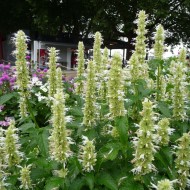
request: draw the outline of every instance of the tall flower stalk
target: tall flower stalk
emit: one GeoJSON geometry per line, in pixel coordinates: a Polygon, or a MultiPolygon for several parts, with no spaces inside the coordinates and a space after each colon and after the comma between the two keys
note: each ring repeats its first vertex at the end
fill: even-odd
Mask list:
{"type": "Polygon", "coordinates": [[[110,72],[109,70],[108,88],[108,92],[109,106],[110,113],[113,118],[119,116],[124,116],[126,112],[125,113],[124,102],[124,80],[122,66],[122,62],[121,58],[119,54],[115,53],[112,60],[110,72]]]}
{"type": "Polygon", "coordinates": [[[76,89],[76,94],[81,95],[83,93],[84,89],[84,64],[85,60],[84,59],[84,46],[83,42],[79,42],[78,47],[78,60],[77,75],[76,80],[77,78],[76,86],[77,84],[76,89]]]}
{"type": "Polygon", "coordinates": [[[49,50],[49,63],[48,78],[48,84],[49,88],[48,93],[48,97],[50,98],[50,102],[53,96],[54,98],[54,94],[56,93],[56,85],[57,87],[56,80],[56,65],[58,58],[58,50],[55,49],[57,48],[51,47],[49,50]]]}
{"type": "Polygon", "coordinates": [[[107,67],[108,61],[108,50],[105,46],[103,53],[102,60],[101,72],[100,89],[100,99],[105,100],[107,99],[107,92],[108,94],[107,90],[108,91],[107,87],[108,77],[108,71],[107,67]]]}
{"type": "Polygon", "coordinates": [[[101,71],[102,58],[101,51],[102,37],[100,32],[96,32],[94,38],[93,54],[93,58],[95,65],[96,74],[98,77],[101,71]]]}
{"type": "Polygon", "coordinates": [[[159,82],[160,80],[159,84],[161,84],[159,86],[160,90],[159,88],[160,92],[159,90],[159,95],[156,96],[160,98],[156,100],[161,100],[165,101],[166,99],[166,89],[168,80],[167,82],[167,76],[161,75],[160,74],[159,82]]]}
{"type": "Polygon", "coordinates": [[[7,176],[6,170],[7,166],[7,164],[5,158],[6,157],[5,146],[5,142],[4,131],[1,127],[0,130],[0,189],[5,190],[6,190],[7,183],[6,185],[5,180],[7,176]]]}
{"type": "MultiPolygon", "coordinates": [[[[157,30],[155,36],[154,53],[155,58],[161,60],[163,59],[164,45],[164,41],[165,37],[164,33],[164,29],[162,25],[158,25],[157,30]]],[[[160,98],[161,84],[160,77],[161,79],[161,74],[162,66],[159,62],[157,69],[157,96],[156,98],[159,102],[160,98]]]]}
{"type": "Polygon", "coordinates": [[[179,61],[183,63],[187,62],[186,61],[186,49],[184,48],[183,47],[180,51],[179,57],[179,61]]]}
{"type": "Polygon", "coordinates": [[[95,102],[96,104],[96,94],[95,96],[96,91],[95,74],[95,68],[94,63],[93,61],[89,61],[87,71],[87,79],[86,86],[85,103],[83,113],[84,115],[83,119],[83,123],[87,128],[91,128],[95,123],[96,107],[95,102]]]}
{"type": "Polygon", "coordinates": [[[22,158],[22,154],[23,155],[20,151],[21,144],[20,146],[19,141],[19,137],[17,133],[18,129],[16,127],[15,129],[15,124],[14,120],[11,120],[9,128],[6,130],[5,135],[6,135],[5,140],[5,151],[6,155],[5,158],[7,161],[9,167],[15,166],[15,165],[19,164],[22,158]]]}
{"type": "Polygon", "coordinates": [[[81,146],[80,147],[80,151],[79,160],[82,164],[83,170],[87,172],[90,172],[94,170],[94,166],[95,166],[97,160],[96,157],[97,155],[95,151],[95,148],[93,140],[89,140],[87,137],[83,136],[83,141],[81,146]]]}
{"type": "Polygon", "coordinates": [[[189,173],[190,167],[190,135],[188,133],[184,133],[182,137],[178,139],[179,144],[178,145],[176,148],[177,149],[175,154],[176,154],[175,166],[177,170],[178,176],[178,181],[180,188],[181,189],[185,189],[187,186],[190,187],[189,173]]]}
{"type": "Polygon", "coordinates": [[[158,137],[157,140],[159,141],[159,145],[167,146],[169,142],[169,137],[172,133],[173,131],[174,130],[170,128],[169,125],[170,123],[168,118],[164,118],[162,119],[158,122],[158,126],[157,133],[158,137]]]}
{"type": "Polygon", "coordinates": [[[57,68],[56,71],[56,92],[59,90],[61,90],[62,92],[63,88],[63,83],[62,76],[62,72],[61,68],[57,68]]]}
{"type": "Polygon", "coordinates": [[[176,62],[172,61],[170,66],[170,70],[171,76],[170,81],[173,86],[172,93],[172,102],[173,114],[173,118],[176,120],[182,120],[186,119],[186,111],[185,102],[187,98],[186,83],[186,68],[184,67],[184,63],[180,62],[176,62]]]}
{"type": "Polygon", "coordinates": [[[69,138],[69,133],[67,129],[66,130],[65,111],[65,100],[63,92],[64,91],[58,90],[54,96],[54,98],[52,108],[52,124],[53,128],[51,131],[51,133],[49,139],[49,145],[50,157],[60,163],[63,164],[63,168],[65,169],[65,165],[67,161],[67,160],[72,154],[71,150],[70,149],[70,145],[72,142],[70,136],[69,138]]]}
{"type": "MultiPolygon", "coordinates": [[[[139,64],[138,57],[136,53],[137,52],[134,52],[131,57],[129,61],[129,70],[130,76],[129,78],[132,85],[133,92],[134,96],[138,97],[139,92],[138,87],[138,80],[141,79],[141,65],[139,64]]],[[[138,121],[139,115],[139,103],[140,103],[142,102],[136,101],[132,109],[132,117],[137,119],[138,121]]]]}
{"type": "Polygon", "coordinates": [[[154,128],[154,115],[152,102],[147,99],[145,99],[143,103],[143,109],[141,113],[142,117],[142,119],[139,124],[139,128],[136,133],[137,133],[137,137],[134,138],[134,142],[133,142],[135,147],[134,160],[133,158],[132,163],[134,164],[134,168],[132,170],[138,180],[141,176],[149,173],[156,170],[155,167],[152,162],[153,162],[154,158],[154,153],[156,152],[154,142],[153,144],[154,139],[154,135],[153,133],[155,129],[154,128]]]}
{"type": "Polygon", "coordinates": [[[146,53],[146,43],[145,45],[146,38],[145,36],[147,32],[146,28],[147,16],[145,12],[146,11],[140,11],[138,15],[137,24],[137,29],[136,33],[137,35],[135,45],[135,53],[138,58],[139,66],[139,68],[141,72],[141,78],[146,80],[147,79],[149,78],[148,69],[148,65],[145,61],[146,53]]]}
{"type": "Polygon", "coordinates": [[[157,26],[156,34],[155,35],[154,40],[155,38],[154,51],[154,57],[157,59],[161,60],[163,59],[164,47],[164,39],[165,41],[164,29],[162,25],[161,24],[157,26]]]}
{"type": "Polygon", "coordinates": [[[20,186],[21,189],[27,190],[32,188],[32,184],[30,176],[30,165],[23,167],[21,167],[20,176],[21,185],[20,186]]]}
{"type": "Polygon", "coordinates": [[[139,65],[138,58],[135,52],[134,52],[131,57],[129,61],[129,67],[130,75],[130,79],[133,84],[135,84],[135,83],[139,78],[140,80],[141,74],[141,70],[139,69],[139,65]]]}
{"type": "Polygon", "coordinates": [[[20,97],[19,106],[20,110],[20,114],[22,118],[27,116],[28,111],[27,98],[30,97],[30,94],[28,89],[29,85],[29,71],[28,71],[26,58],[27,52],[27,43],[29,40],[23,31],[19,30],[15,35],[15,36],[13,39],[16,49],[14,52],[14,53],[16,57],[16,63],[15,61],[16,67],[16,83],[19,90],[20,97]]]}

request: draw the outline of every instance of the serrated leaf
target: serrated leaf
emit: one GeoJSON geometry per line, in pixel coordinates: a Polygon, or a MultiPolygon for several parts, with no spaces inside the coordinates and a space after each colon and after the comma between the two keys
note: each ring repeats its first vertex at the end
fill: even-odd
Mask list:
{"type": "Polygon", "coordinates": [[[171,117],[171,114],[170,109],[169,109],[167,104],[163,102],[159,102],[158,104],[158,108],[160,112],[165,116],[163,117],[171,117]]]}
{"type": "Polygon", "coordinates": [[[171,167],[173,160],[172,153],[171,152],[172,150],[168,147],[163,147],[163,148],[159,150],[162,152],[166,159],[168,164],[167,163],[168,167],[170,165],[171,167]]]}
{"type": "Polygon", "coordinates": [[[120,143],[112,142],[114,143],[109,143],[102,147],[99,152],[99,156],[103,159],[101,160],[115,160],[113,159],[117,158],[118,153],[120,149],[121,144],[120,143]]]}
{"type": "Polygon", "coordinates": [[[79,162],[77,158],[76,157],[72,157],[74,158],[69,159],[68,169],[69,171],[70,179],[71,181],[75,179],[76,177],[80,172],[81,168],[79,167],[81,167],[79,162]]]}
{"type": "Polygon", "coordinates": [[[166,158],[160,153],[156,153],[155,156],[156,160],[157,158],[157,163],[160,162],[159,166],[160,165],[162,165],[164,169],[165,169],[167,173],[170,178],[171,179],[175,179],[175,177],[173,173],[172,173],[170,169],[166,158]]]}
{"type": "Polygon", "coordinates": [[[4,104],[14,97],[15,97],[15,93],[8,93],[10,94],[6,94],[0,97],[0,105],[3,105],[4,104]]]}
{"type": "Polygon", "coordinates": [[[127,117],[123,116],[121,117],[117,117],[115,120],[115,127],[116,127],[119,134],[120,140],[123,145],[126,145],[128,140],[128,124],[127,117]]]}
{"type": "Polygon", "coordinates": [[[35,180],[33,181],[41,179],[42,178],[46,178],[49,174],[48,175],[47,170],[39,168],[33,168],[31,171],[31,176],[32,180],[35,180]]]}
{"type": "Polygon", "coordinates": [[[137,184],[131,183],[132,184],[129,183],[127,184],[125,185],[127,186],[123,186],[118,190],[144,190],[144,188],[141,184],[137,184]]]}
{"type": "Polygon", "coordinates": [[[35,129],[35,124],[33,123],[26,123],[22,125],[19,127],[19,131],[20,130],[23,132],[27,132],[32,129],[35,129]]]}
{"type": "Polygon", "coordinates": [[[48,147],[49,141],[48,143],[49,131],[45,128],[41,128],[39,133],[38,136],[38,143],[40,150],[41,154],[45,156],[49,155],[48,154],[48,147]]]}
{"type": "Polygon", "coordinates": [[[48,179],[45,186],[45,190],[52,190],[53,188],[60,187],[60,185],[62,185],[64,181],[62,178],[57,177],[53,177],[49,179],[48,179]]]}
{"type": "Polygon", "coordinates": [[[86,184],[89,186],[90,190],[93,190],[94,188],[94,183],[95,179],[93,174],[91,173],[87,173],[85,177],[86,184]]]}
{"type": "Polygon", "coordinates": [[[116,182],[113,178],[109,173],[107,173],[103,172],[105,173],[100,173],[97,177],[97,183],[101,185],[103,185],[109,189],[110,190],[118,190],[118,188],[116,182]]]}
{"type": "Polygon", "coordinates": [[[73,116],[82,117],[83,115],[83,113],[81,109],[77,107],[73,108],[70,110],[70,112],[73,116]]]}
{"type": "Polygon", "coordinates": [[[69,190],[81,190],[81,188],[85,185],[85,181],[84,178],[79,178],[75,180],[74,180],[71,185],[70,184],[69,190]]]}
{"type": "Polygon", "coordinates": [[[119,182],[120,186],[119,190],[144,190],[144,188],[142,184],[141,184],[137,181],[135,181],[133,176],[131,175],[126,175],[128,176],[123,176],[125,177],[121,178],[119,182]]]}

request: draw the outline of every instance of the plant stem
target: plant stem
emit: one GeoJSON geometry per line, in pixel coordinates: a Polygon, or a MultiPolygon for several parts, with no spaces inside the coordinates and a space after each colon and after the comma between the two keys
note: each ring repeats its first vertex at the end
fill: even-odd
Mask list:
{"type": "Polygon", "coordinates": [[[139,102],[138,97],[139,95],[137,87],[137,83],[135,82],[133,83],[134,91],[134,95],[136,98],[134,108],[134,114],[133,112],[134,116],[136,116],[135,120],[136,118],[137,122],[139,118],[138,111],[138,105],[139,107],[138,102],[139,104],[138,100],[139,102]]]}
{"type": "Polygon", "coordinates": [[[159,95],[160,91],[160,79],[161,71],[161,67],[159,63],[157,70],[158,70],[157,77],[157,97],[156,98],[158,102],[160,99],[159,95]]]}
{"type": "Polygon", "coordinates": [[[26,96],[26,100],[28,105],[28,110],[33,121],[36,127],[36,128],[40,128],[36,120],[32,110],[31,104],[27,97],[26,96]]]}

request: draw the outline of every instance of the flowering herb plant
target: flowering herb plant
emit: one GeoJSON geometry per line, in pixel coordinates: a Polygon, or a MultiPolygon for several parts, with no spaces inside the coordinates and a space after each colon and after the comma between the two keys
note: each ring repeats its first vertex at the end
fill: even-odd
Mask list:
{"type": "Polygon", "coordinates": [[[183,49],[179,57],[163,60],[164,39],[165,39],[163,26],[159,25],[155,34],[155,43],[154,47],[155,59],[149,61],[145,60],[146,50],[146,30],[147,16],[143,10],[138,13],[135,50],[129,61],[129,65],[122,69],[122,59],[116,52],[112,59],[108,59],[108,51],[106,47],[102,55],[100,49],[103,38],[98,31],[95,35],[93,54],[94,59],[89,60],[87,69],[85,69],[84,44],[80,42],[78,48],[78,65],[77,76],[73,79],[65,78],[61,69],[56,67],[59,51],[53,47],[49,49],[49,69],[29,72],[27,65],[27,44],[28,40],[23,31],[17,31],[13,41],[16,47],[15,53],[16,59],[16,70],[10,65],[0,64],[0,87],[1,85],[0,110],[0,189],[7,190],[27,189],[64,190],[144,190],[153,189],[162,190],[189,189],[190,149],[190,126],[188,118],[190,117],[189,107],[190,103],[189,70],[185,60],[185,50],[183,49]]]}

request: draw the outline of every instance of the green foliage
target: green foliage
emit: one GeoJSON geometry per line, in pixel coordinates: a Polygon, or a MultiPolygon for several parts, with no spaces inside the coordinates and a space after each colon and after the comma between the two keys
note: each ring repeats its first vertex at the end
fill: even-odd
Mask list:
{"type": "Polygon", "coordinates": [[[129,129],[128,125],[127,118],[123,116],[115,118],[115,126],[118,132],[120,140],[124,147],[127,145],[128,139],[128,129],[129,129]]]}
{"type": "Polygon", "coordinates": [[[117,184],[116,183],[113,177],[108,173],[100,173],[99,175],[98,173],[97,179],[97,183],[101,185],[104,185],[107,189],[114,190],[118,190],[117,184]]]}
{"type": "MultiPolygon", "coordinates": [[[[69,81],[64,80],[62,89],[60,84],[58,92],[66,99],[61,101],[56,94],[51,100],[56,111],[50,107],[46,86],[47,80],[45,80],[39,85],[30,85],[31,95],[27,102],[30,109],[28,116],[20,119],[18,108],[19,102],[19,94],[17,88],[10,94],[6,94],[0,97],[0,103],[3,107],[0,115],[1,121],[7,116],[15,119],[15,125],[18,130],[16,134],[17,143],[22,156],[19,163],[7,167],[6,159],[0,158],[0,178],[3,182],[8,183],[7,189],[14,190],[18,189],[24,184],[20,178],[21,169],[28,167],[30,180],[34,189],[39,190],[43,189],[48,190],[57,189],[66,190],[147,190],[151,188],[152,184],[160,184],[159,181],[167,179],[173,183],[180,177],[178,169],[181,167],[181,157],[185,160],[185,164],[190,162],[189,156],[183,156],[181,146],[186,153],[185,155],[189,155],[189,137],[190,125],[189,120],[178,120],[172,116],[173,110],[171,98],[173,97],[172,91],[175,87],[171,82],[170,78],[171,68],[171,61],[176,58],[165,60],[154,59],[148,62],[150,80],[136,79],[132,81],[128,74],[128,68],[122,69],[119,63],[116,70],[109,70],[105,68],[106,72],[112,72],[105,76],[111,77],[119,73],[125,75],[125,82],[122,78],[123,85],[116,80],[110,77],[109,87],[112,92],[111,97],[108,95],[106,99],[100,99],[94,72],[88,73],[88,80],[86,80],[85,74],[81,80],[89,82],[89,86],[84,88],[84,94],[80,95],[76,94],[75,85],[78,79],[69,81]],[[58,153],[64,153],[65,147],[67,140],[69,144],[68,153],[66,159],[62,162],[54,160],[50,154],[56,149],[63,147],[58,153]],[[161,90],[157,89],[155,84],[157,79],[155,72],[160,65],[160,72],[165,78],[165,90],[162,97],[161,90]],[[114,101],[122,101],[122,110],[125,110],[122,115],[118,114],[119,108],[115,109],[116,117],[112,116],[110,110],[110,98],[114,101]],[[83,122],[85,114],[93,116],[93,124],[87,129],[83,122]],[[50,152],[50,142],[52,130],[56,126],[57,134],[52,141],[54,145],[50,152]],[[165,129],[165,143],[159,143],[161,134],[165,129]],[[163,121],[164,119],[168,121],[166,130],[163,121]],[[112,88],[114,84],[114,80],[117,86],[115,92],[112,88]],[[88,103],[88,107],[84,109],[84,103],[88,103]],[[163,131],[158,129],[162,123],[163,131]],[[175,129],[172,134],[168,129],[175,129]],[[183,139],[184,133],[186,133],[186,138],[183,139]],[[155,97],[159,94],[159,100],[155,97]],[[65,128],[61,134],[61,129],[65,128]],[[177,150],[173,148],[178,146],[177,150]]],[[[8,130],[6,126],[2,126],[0,141],[0,147],[3,157],[7,158],[5,152],[3,143],[8,130]]],[[[184,103],[189,108],[190,87],[188,87],[185,94],[187,99],[184,103]]],[[[181,186],[185,187],[188,180],[185,176],[181,176],[181,186]]],[[[185,80],[189,82],[189,70],[185,71],[188,77],[185,80]]],[[[174,186],[177,190],[180,188],[177,182],[174,186]]],[[[190,113],[187,109],[187,118],[190,118],[190,113]]],[[[182,168],[188,173],[186,165],[182,168]]],[[[114,103],[116,108],[119,103],[114,103]]],[[[107,80],[105,80],[105,85],[107,85],[107,80]]],[[[59,78],[61,80],[61,71],[59,78]]]]}
{"type": "Polygon", "coordinates": [[[15,94],[17,93],[9,93],[11,94],[6,94],[0,97],[0,105],[2,105],[6,103],[14,97],[15,97],[15,94]]]}

